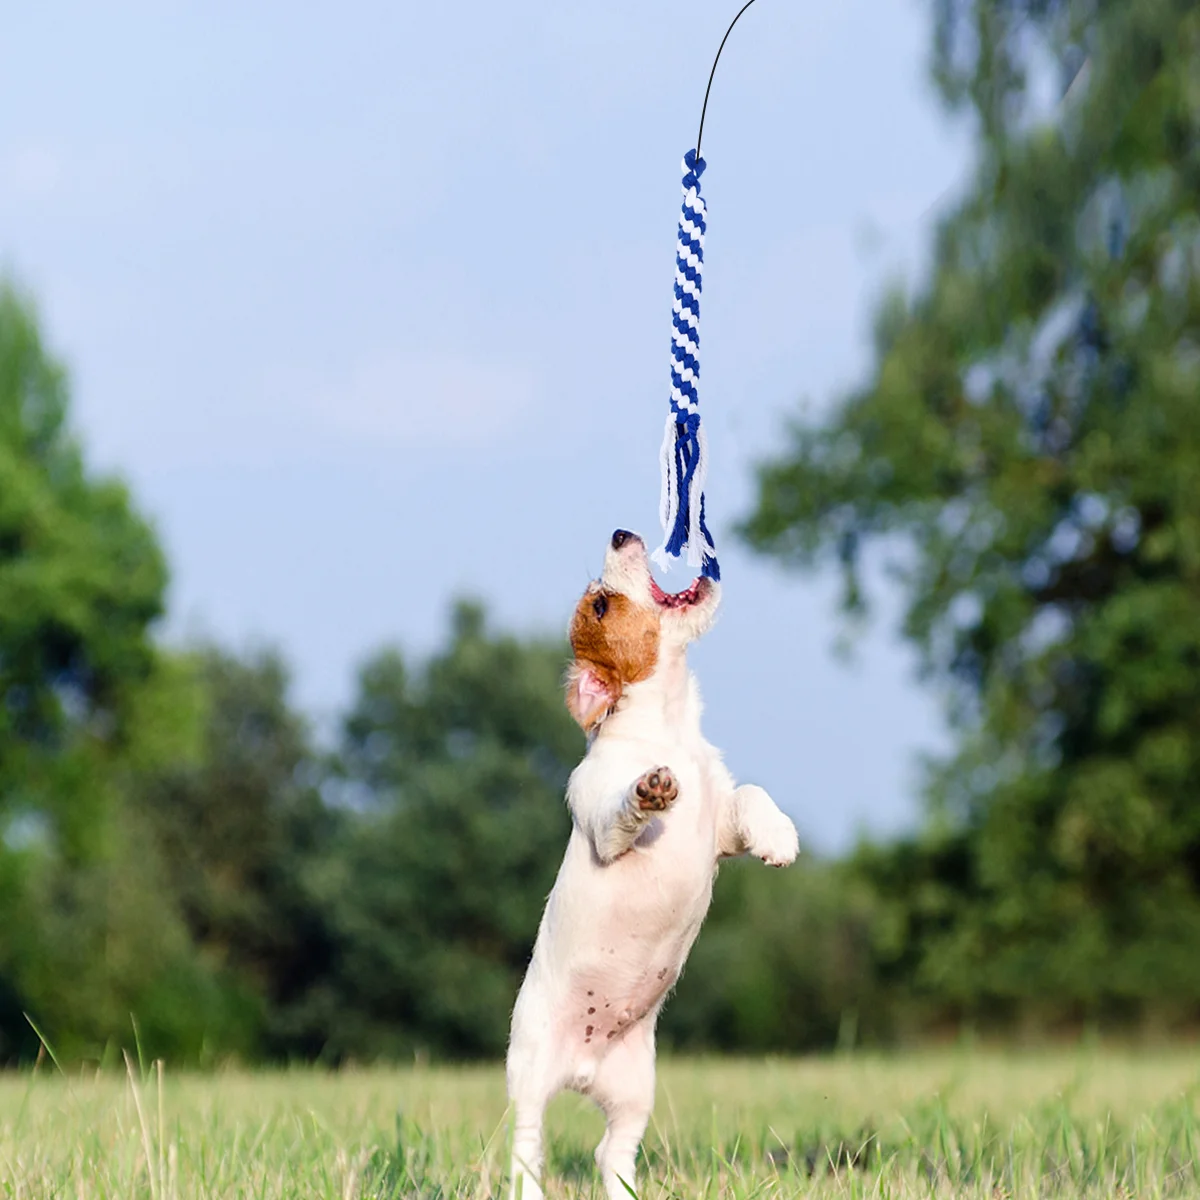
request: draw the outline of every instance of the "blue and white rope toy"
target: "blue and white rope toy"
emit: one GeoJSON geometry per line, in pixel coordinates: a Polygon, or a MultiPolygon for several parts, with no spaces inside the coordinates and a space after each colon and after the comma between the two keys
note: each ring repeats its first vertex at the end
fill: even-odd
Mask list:
{"type": "Polygon", "coordinates": [[[700,191],[700,179],[706,164],[700,154],[706,109],[718,61],[734,26],[755,0],[745,0],[727,29],[715,56],[706,88],[695,149],[688,151],[683,160],[683,206],[678,231],[674,293],[670,405],[662,447],[662,482],[660,508],[665,540],[652,557],[663,569],[669,568],[669,559],[682,557],[703,576],[719,581],[720,571],[711,534],[706,523],[704,488],[707,471],[707,445],[698,405],[699,355],[699,316],[707,210],[700,191]]]}
{"type": "Polygon", "coordinates": [[[707,467],[707,446],[698,404],[700,299],[702,288],[703,248],[706,229],[706,206],[700,192],[700,179],[706,163],[692,149],[683,157],[683,207],[678,229],[673,314],[670,408],[666,421],[662,451],[662,481],[660,512],[665,541],[652,557],[665,570],[669,557],[686,556],[686,561],[703,576],[717,580],[721,579],[714,544],[706,523],[704,489],[707,467]]]}

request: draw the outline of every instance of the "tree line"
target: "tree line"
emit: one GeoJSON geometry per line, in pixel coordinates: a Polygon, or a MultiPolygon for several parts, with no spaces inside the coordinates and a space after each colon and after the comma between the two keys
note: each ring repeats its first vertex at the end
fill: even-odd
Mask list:
{"type": "MultiPolygon", "coordinates": [[[[941,0],[934,6],[931,75],[946,105],[976,128],[977,158],[970,182],[939,222],[925,281],[884,298],[866,382],[812,419],[799,415],[781,452],[761,466],[743,537],[798,570],[839,569],[851,618],[867,608],[860,577],[866,556],[888,556],[928,683],[943,694],[955,750],[927,770],[924,818],[913,834],[826,862],[809,855],[785,874],[723,868],[711,914],[662,1026],[663,1043],[683,1049],[800,1050],[898,1041],[956,1030],[1182,1029],[1200,1017],[1200,107],[1200,14],[1185,0],[941,0]],[[1037,105],[1051,83],[1061,98],[1049,114],[1037,105]]],[[[565,644],[494,630],[481,604],[461,601],[450,614],[444,645],[424,660],[384,647],[364,664],[332,745],[320,744],[291,701],[281,656],[158,641],[168,569],[152,530],[121,483],[95,475],[69,429],[67,379],[43,346],[33,306],[10,285],[0,291],[0,1062],[30,1060],[46,1040],[61,1057],[102,1059],[131,1044],[182,1061],[496,1056],[568,828],[562,788],[583,744],[560,699],[565,644]]]]}
{"type": "MultiPolygon", "coordinates": [[[[151,530],[121,485],[92,476],[68,428],[65,377],[42,347],[32,307],[9,286],[0,305],[0,1062],[29,1061],[45,1043],[60,1060],[112,1058],[124,1047],[199,1065],[227,1058],[324,1061],[497,1055],[504,1049],[509,1012],[570,827],[562,793],[584,743],[562,700],[561,680],[569,649],[561,639],[516,638],[491,629],[478,602],[455,605],[442,649],[419,663],[388,647],[365,662],[333,746],[321,746],[289,700],[287,667],[277,652],[236,653],[216,645],[171,649],[154,638],[168,572],[151,530]]],[[[742,933],[720,942],[720,922],[706,953],[716,967],[696,972],[711,986],[679,1004],[679,1039],[694,1046],[771,1039],[763,1020],[805,1026],[796,1010],[767,1017],[772,1003],[745,970],[726,969],[725,958],[746,956],[742,933]],[[749,997],[719,990],[737,975],[749,997]]],[[[748,879],[722,900],[739,932],[748,918],[779,923],[748,879]]]]}

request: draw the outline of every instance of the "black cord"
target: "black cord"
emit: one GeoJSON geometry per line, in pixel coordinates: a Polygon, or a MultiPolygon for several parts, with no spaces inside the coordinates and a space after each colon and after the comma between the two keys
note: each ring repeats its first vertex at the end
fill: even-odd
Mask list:
{"type": "Polygon", "coordinates": [[[714,60],[705,94],[696,146],[696,158],[700,159],[700,151],[705,115],[709,96],[717,64],[726,41],[734,26],[746,10],[753,4],[756,0],[747,0],[731,22],[721,42],[714,60]]]}

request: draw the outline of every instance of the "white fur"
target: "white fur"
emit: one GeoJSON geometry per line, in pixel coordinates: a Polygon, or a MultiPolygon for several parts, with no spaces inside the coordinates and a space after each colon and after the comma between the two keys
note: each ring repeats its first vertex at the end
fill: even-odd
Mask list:
{"type": "MultiPolygon", "coordinates": [[[[686,645],[711,625],[720,597],[714,584],[699,605],[662,612],[659,661],[651,677],[630,686],[591,739],[586,756],[572,774],[566,793],[574,824],[562,865],[544,912],[532,959],[514,1009],[507,1065],[509,1096],[515,1114],[511,1195],[522,1200],[541,1200],[543,1110],[552,1096],[566,1087],[592,1097],[607,1116],[607,1129],[595,1155],[610,1200],[627,1200],[634,1183],[636,1154],[654,1103],[655,1023],[663,1001],[676,980],[708,910],[718,859],[748,852],[777,867],[793,862],[799,849],[795,828],[761,787],[735,785],[718,752],[701,736],[699,691],[686,663],[686,645]],[[666,766],[678,784],[678,799],[661,814],[640,811],[632,789],[646,771],[666,766]]],[[[635,538],[606,557],[603,585],[652,606],[645,546],[635,538]]]]}

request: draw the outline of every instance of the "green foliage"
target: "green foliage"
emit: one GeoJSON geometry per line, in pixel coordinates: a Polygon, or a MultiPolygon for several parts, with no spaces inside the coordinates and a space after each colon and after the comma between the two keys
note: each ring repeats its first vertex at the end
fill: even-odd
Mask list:
{"type": "Polygon", "coordinates": [[[91,823],[99,818],[104,795],[89,783],[127,738],[130,696],[152,670],[153,652],[146,629],[161,612],[166,569],[150,528],[133,512],[125,489],[115,481],[90,479],[65,423],[66,389],[62,369],[44,353],[31,309],[9,287],[0,285],[0,696],[0,828],[35,814],[49,822],[48,832],[66,856],[83,857],[89,852],[91,823]]]}
{"type": "Polygon", "coordinates": [[[864,891],[840,866],[802,857],[785,872],[770,871],[756,861],[735,861],[723,867],[716,883],[713,906],[675,994],[662,1013],[661,1041],[678,1049],[763,1050],[814,1050],[855,1044],[861,1018],[872,1036],[881,1032],[882,1014],[875,1013],[870,902],[864,891]]]}
{"type": "Polygon", "coordinates": [[[242,1028],[211,1039],[226,1051],[266,1049],[316,1052],[321,1046],[296,1046],[289,1011],[328,968],[331,954],[325,919],[308,880],[339,826],[338,816],[325,806],[319,793],[319,766],[304,723],[288,705],[286,671],[277,654],[263,653],[240,660],[214,647],[204,647],[188,658],[203,716],[198,751],[190,761],[180,757],[138,775],[137,808],[154,831],[157,853],[171,882],[169,891],[197,948],[223,988],[242,1028]]]}
{"type": "Polygon", "coordinates": [[[67,391],[62,370],[43,350],[32,310],[9,287],[0,288],[0,1060],[34,1051],[27,1011],[66,1056],[97,1051],[111,1038],[132,1035],[130,1013],[141,1012],[147,1038],[171,1053],[195,1053],[217,1002],[178,913],[150,831],[128,802],[131,779],[141,767],[187,752],[188,682],[154,649],[149,628],[161,611],[167,572],[153,535],[118,482],[91,477],[66,424],[67,391]]]}
{"type": "Polygon", "coordinates": [[[339,951],[326,1001],[327,1054],[364,1056],[428,1050],[452,1056],[502,1053],[510,1011],[569,830],[563,795],[567,777],[582,752],[582,738],[563,706],[560,682],[567,654],[565,644],[489,635],[479,606],[459,604],[448,647],[415,672],[407,668],[398,650],[382,651],[362,669],[357,701],[346,721],[339,772],[346,801],[357,809],[335,861],[329,865],[323,890],[339,951]]]}
{"type": "Polygon", "coordinates": [[[834,556],[844,574],[846,607],[860,609],[862,557],[872,541],[893,548],[906,606],[904,629],[945,691],[959,751],[929,775],[930,823],[916,842],[860,854],[859,865],[884,902],[878,942],[884,973],[947,1012],[1040,1019],[1194,1013],[1200,996],[1200,549],[1200,22],[1194,4],[1163,0],[1101,6],[1080,2],[1005,4],[948,0],[939,6],[934,69],[948,103],[974,112],[982,135],[972,188],[939,228],[929,282],[912,297],[892,296],[879,313],[873,377],[822,421],[796,424],[788,452],[761,470],[758,504],[744,529],[754,546],[804,567],[834,556]],[[1031,76],[1047,60],[1074,86],[1051,122],[1039,121],[1028,103],[1031,76]]]}

